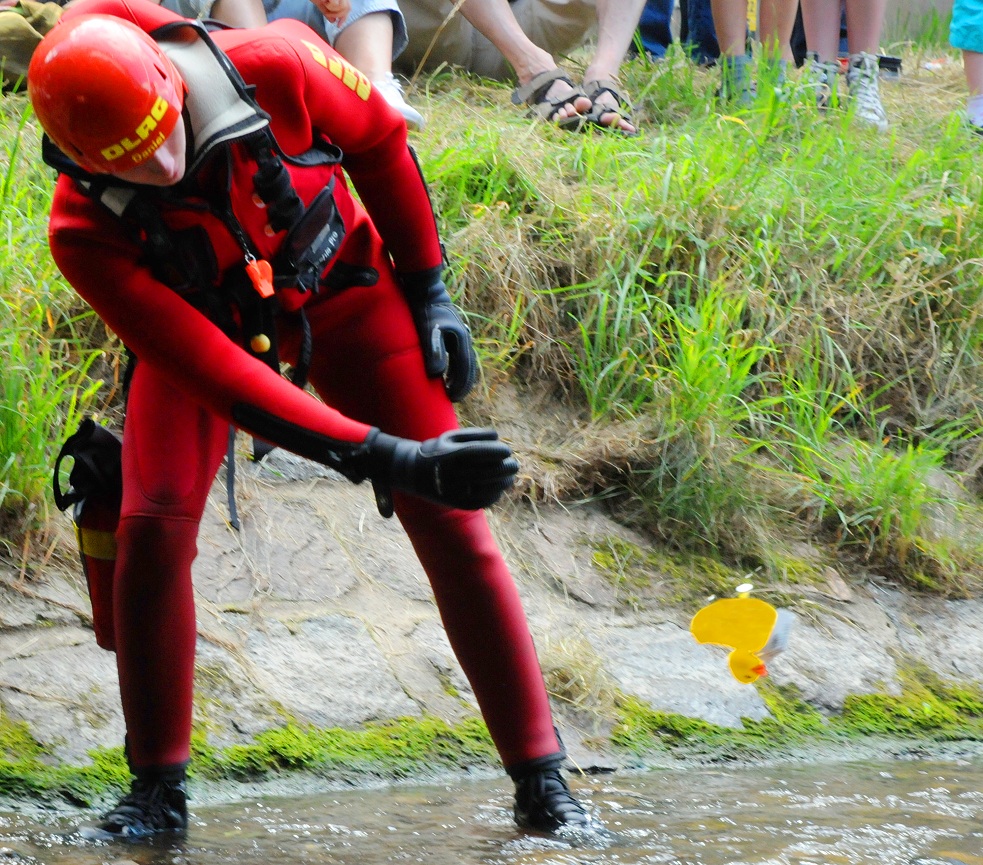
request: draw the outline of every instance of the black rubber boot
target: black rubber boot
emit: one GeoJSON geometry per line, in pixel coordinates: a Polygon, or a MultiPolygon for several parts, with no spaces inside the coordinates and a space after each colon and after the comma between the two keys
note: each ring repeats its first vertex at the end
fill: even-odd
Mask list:
{"type": "Polygon", "coordinates": [[[508,770],[516,785],[514,815],[518,827],[551,833],[565,829],[580,830],[589,830],[593,828],[592,820],[586,810],[572,794],[560,770],[564,754],[541,758],[508,770]]]}
{"type": "Polygon", "coordinates": [[[144,838],[161,833],[173,833],[183,836],[187,827],[187,796],[185,782],[185,764],[156,770],[135,770],[130,792],[121,798],[115,807],[102,817],[102,822],[96,827],[82,830],[83,837],[95,840],[124,840],[144,838]]]}

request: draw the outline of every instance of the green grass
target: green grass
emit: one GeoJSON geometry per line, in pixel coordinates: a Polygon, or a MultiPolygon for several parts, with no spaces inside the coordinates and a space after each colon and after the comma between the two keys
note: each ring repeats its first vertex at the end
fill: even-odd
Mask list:
{"type": "MultiPolygon", "coordinates": [[[[781,556],[780,536],[804,537],[861,557],[912,585],[948,593],[972,593],[979,586],[981,555],[968,528],[978,523],[981,410],[979,240],[981,178],[977,146],[955,116],[964,96],[957,64],[939,77],[920,70],[921,54],[907,53],[905,80],[882,88],[895,126],[886,138],[854,126],[846,110],[821,117],[806,103],[762,99],[752,111],[720,114],[710,97],[714,76],[679,62],[632,65],[629,79],[647,135],[632,141],[597,135],[571,138],[478,108],[466,116],[467,162],[502,167],[521,180],[510,193],[483,185],[481,205],[470,211],[451,189],[436,193],[449,213],[471,215],[466,223],[451,220],[456,289],[475,315],[479,338],[517,381],[546,376],[582,410],[592,435],[623,435],[627,418],[640,430],[608,478],[636,499],[643,521],[676,547],[708,548],[729,560],[772,567],[781,556]]],[[[460,150],[461,130],[452,125],[421,142],[425,161],[443,164],[460,150]]],[[[603,494],[595,485],[573,492],[603,494]]]]}
{"type": "Polygon", "coordinates": [[[92,402],[100,384],[91,374],[102,347],[93,344],[95,315],[83,309],[58,274],[46,247],[48,205],[52,186],[50,174],[38,160],[36,130],[21,98],[0,100],[0,148],[6,167],[0,189],[0,355],[5,359],[0,371],[0,526],[4,544],[28,536],[49,518],[49,490],[53,450],[92,402]]]}
{"type": "MultiPolygon", "coordinates": [[[[904,78],[882,86],[893,129],[885,136],[857,127],[845,107],[821,116],[801,91],[784,103],[765,91],[753,110],[735,112],[715,102],[716,71],[696,69],[675,52],[661,65],[637,60],[624,69],[644,134],[632,140],[603,134],[570,135],[526,120],[509,102],[509,88],[448,72],[418,81],[412,97],[432,118],[425,133],[414,135],[450,255],[451,289],[468,313],[484,363],[487,400],[506,379],[519,390],[545,381],[585,433],[557,457],[570,466],[563,489],[534,477],[527,488],[569,498],[603,495],[621,500],[625,517],[656,533],[671,548],[779,577],[787,568],[789,539],[807,540],[830,555],[857,558],[906,585],[950,595],[972,595],[983,578],[981,467],[983,460],[983,282],[980,278],[983,177],[978,141],[964,132],[957,115],[966,94],[957,58],[938,73],[921,68],[927,51],[938,58],[937,39],[904,47],[904,78]]],[[[17,363],[0,374],[6,420],[0,440],[0,514],[23,532],[43,521],[50,457],[76,414],[94,408],[93,357],[107,346],[105,336],[58,277],[44,248],[44,212],[52,181],[37,159],[37,131],[20,97],[3,100],[0,150],[9,156],[0,201],[0,253],[4,300],[0,345],[17,363]]],[[[112,355],[98,369],[113,369],[112,355]]]]}

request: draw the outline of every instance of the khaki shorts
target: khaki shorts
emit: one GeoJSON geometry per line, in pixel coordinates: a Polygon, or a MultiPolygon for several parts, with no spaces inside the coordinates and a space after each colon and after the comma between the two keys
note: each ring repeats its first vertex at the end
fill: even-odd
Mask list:
{"type": "Polygon", "coordinates": [[[0,72],[2,76],[2,88],[6,90],[24,86],[27,70],[34,51],[46,33],[57,23],[63,11],[59,4],[52,2],[34,2],[30,0],[22,0],[14,7],[0,9],[0,72]]]}
{"type": "MultiPolygon", "coordinates": [[[[511,69],[499,51],[454,9],[455,3],[450,0],[398,0],[408,28],[409,44],[397,63],[401,71],[411,75],[423,62],[424,68],[432,69],[444,63],[463,68],[487,78],[506,80],[514,76],[511,69]]],[[[584,43],[596,28],[596,9],[594,0],[515,0],[510,6],[518,22],[531,41],[555,56],[567,53],[584,43]]]]}
{"type": "Polygon", "coordinates": [[[187,18],[196,19],[201,19],[210,17],[212,8],[217,0],[162,0],[161,6],[187,18]]]}

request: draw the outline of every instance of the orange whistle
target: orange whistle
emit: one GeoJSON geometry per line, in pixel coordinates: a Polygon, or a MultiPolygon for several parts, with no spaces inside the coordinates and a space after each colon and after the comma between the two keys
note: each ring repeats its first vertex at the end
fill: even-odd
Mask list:
{"type": "Polygon", "coordinates": [[[254,259],[246,263],[246,272],[253,286],[262,298],[268,298],[274,295],[272,266],[268,261],[261,259],[258,260],[254,259]]]}

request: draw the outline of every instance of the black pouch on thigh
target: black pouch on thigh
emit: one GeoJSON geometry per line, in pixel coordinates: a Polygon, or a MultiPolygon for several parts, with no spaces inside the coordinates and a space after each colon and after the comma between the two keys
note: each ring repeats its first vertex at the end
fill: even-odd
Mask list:
{"type": "Polygon", "coordinates": [[[111,651],[115,649],[113,621],[113,580],[116,558],[116,532],[119,522],[122,491],[121,440],[116,434],[86,418],[63,445],[55,461],[53,487],[56,506],[63,511],[72,506],[82,565],[92,606],[93,624],[97,645],[111,651]],[[68,476],[69,490],[62,490],[62,463],[68,457],[74,461],[68,476]]]}

